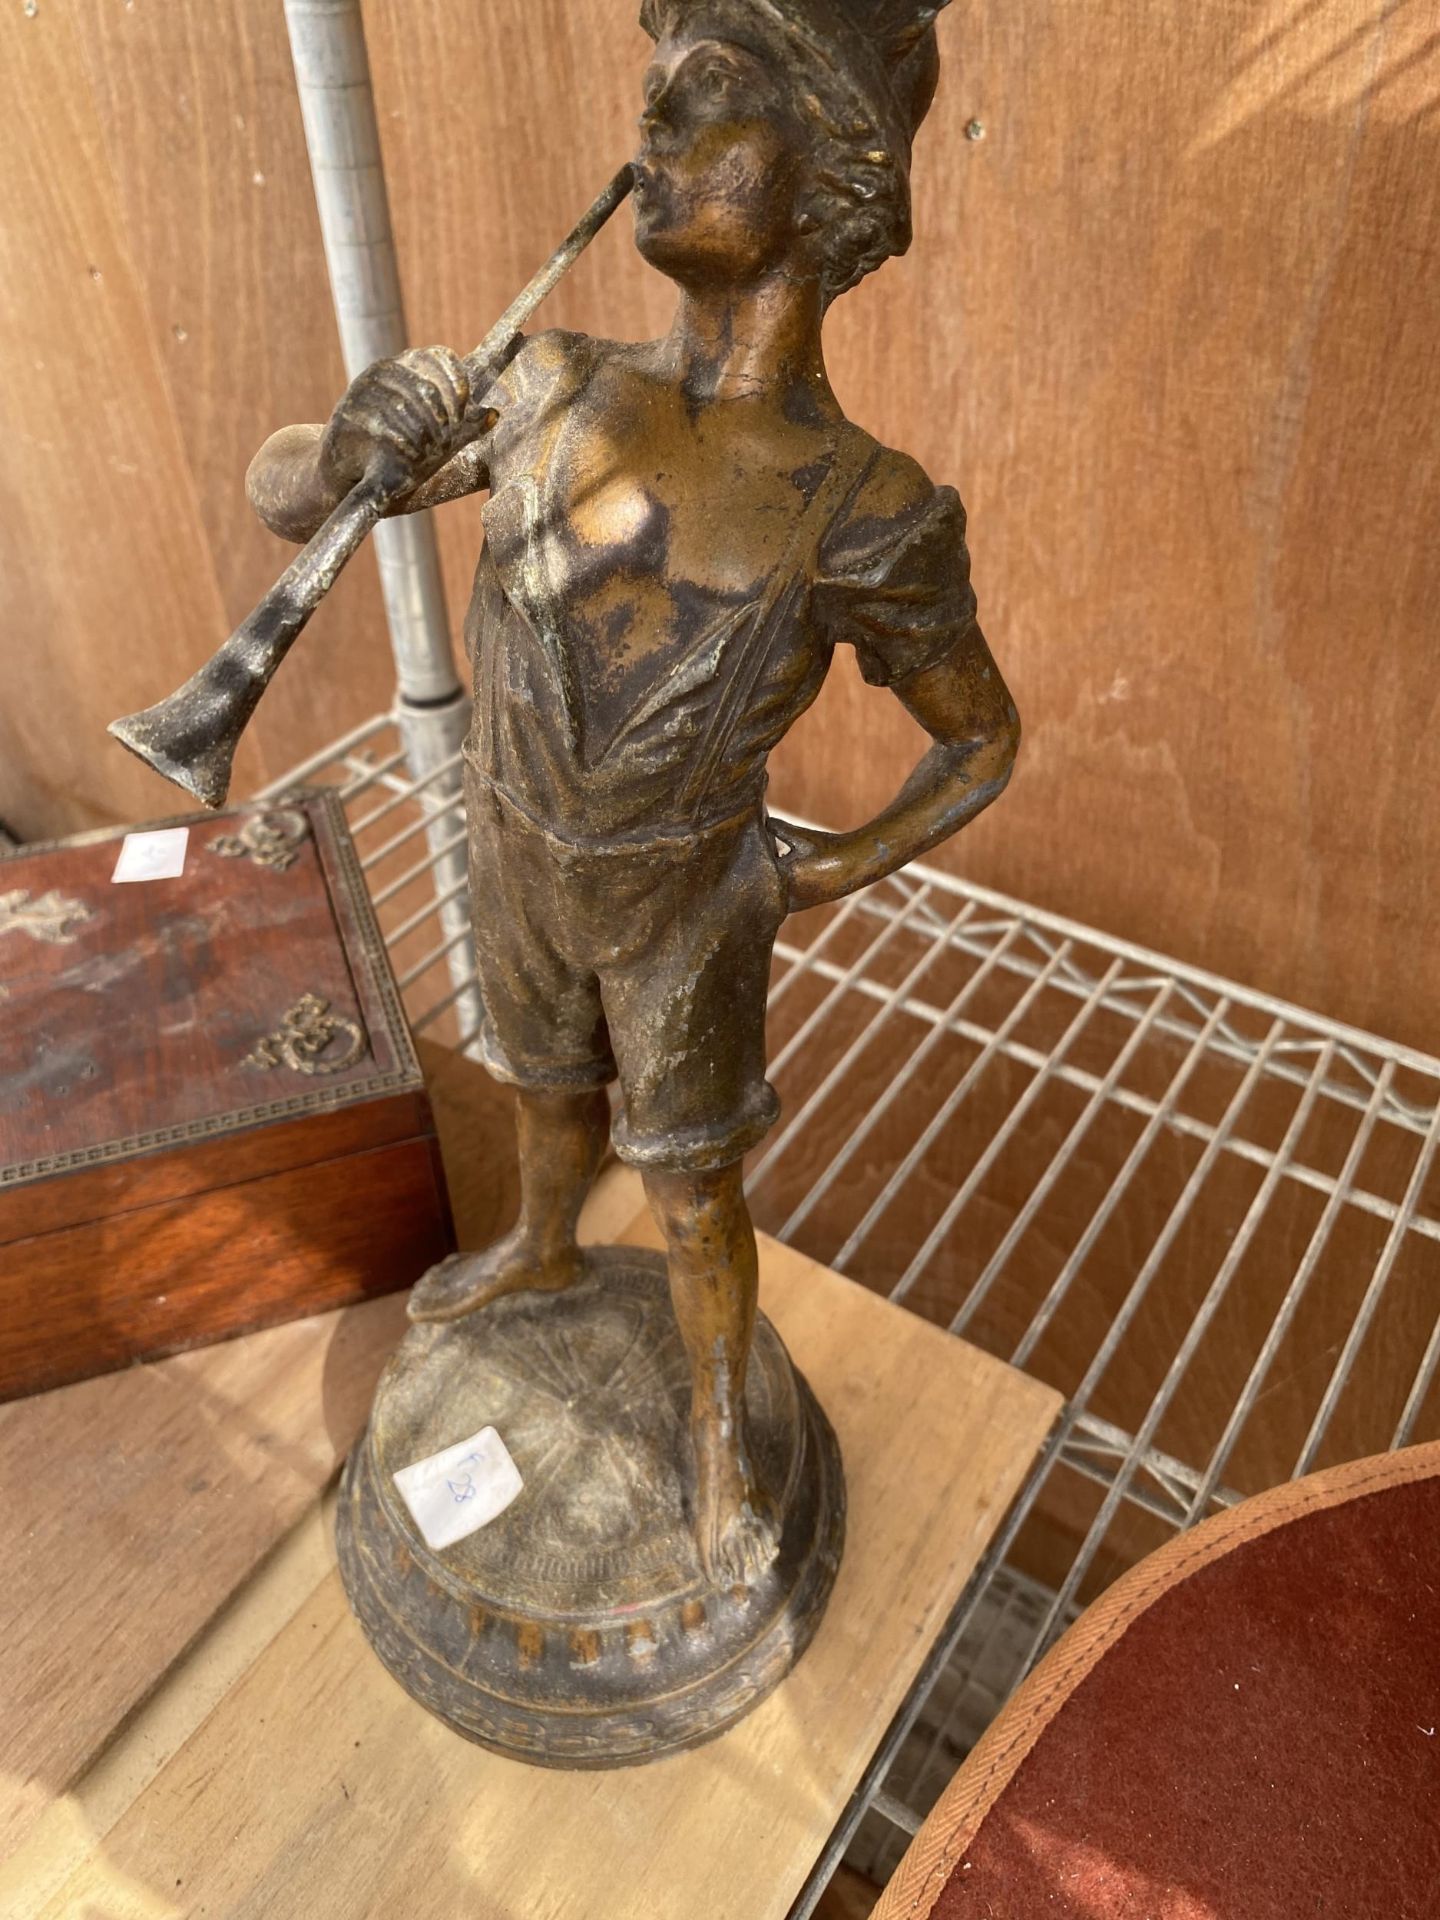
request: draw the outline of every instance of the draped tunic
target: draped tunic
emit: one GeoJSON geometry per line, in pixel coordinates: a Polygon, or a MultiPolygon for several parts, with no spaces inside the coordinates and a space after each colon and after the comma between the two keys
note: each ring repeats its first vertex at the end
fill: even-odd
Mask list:
{"type": "MultiPolygon", "coordinates": [[[[867,682],[893,686],[947,658],[971,636],[975,621],[963,508],[953,487],[931,485],[911,462],[842,422],[827,455],[794,472],[790,525],[776,539],[794,578],[715,583],[677,575],[667,547],[668,509],[652,490],[640,489],[624,527],[597,541],[576,510],[606,428],[606,358],[638,350],[574,334],[549,333],[527,342],[488,398],[501,415],[493,433],[485,535],[465,630],[475,674],[474,722],[466,751],[473,768],[532,818],[560,836],[594,842],[702,830],[759,801],[768,753],[816,698],[837,644],[851,645],[867,682]],[[625,580],[663,589],[667,640],[649,649],[626,646],[625,580]],[[834,462],[854,478],[814,537],[792,540],[834,462]]],[[[713,538],[727,538],[718,507],[713,538]]]]}

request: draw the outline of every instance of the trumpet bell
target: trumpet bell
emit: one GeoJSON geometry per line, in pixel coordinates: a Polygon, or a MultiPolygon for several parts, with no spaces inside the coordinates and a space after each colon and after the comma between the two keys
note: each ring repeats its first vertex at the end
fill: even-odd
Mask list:
{"type": "MultiPolygon", "coordinates": [[[[211,809],[223,805],[228,793],[235,747],[260,698],[287,651],[341,571],[394,500],[387,451],[381,443],[374,468],[353,487],[245,621],[190,680],[167,700],[111,723],[107,731],[154,770],[211,809]]],[[[472,392],[483,393],[504,366],[507,353],[533,311],[630,192],[634,179],[628,163],[610,182],[565,241],[509,307],[468,361],[472,392]]],[[[488,410],[473,422],[476,432],[491,419],[488,410]]]]}
{"type": "Polygon", "coordinates": [[[219,711],[210,689],[196,689],[193,681],[156,705],[110,722],[107,731],[161,776],[183,789],[209,809],[221,808],[228,796],[234,752],[243,724],[235,725],[235,714],[219,711]]]}

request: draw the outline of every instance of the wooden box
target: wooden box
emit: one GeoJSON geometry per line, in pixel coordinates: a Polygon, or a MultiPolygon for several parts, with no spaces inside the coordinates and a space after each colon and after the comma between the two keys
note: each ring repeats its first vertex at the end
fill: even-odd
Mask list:
{"type": "Polygon", "coordinates": [[[157,823],[189,831],[180,875],[119,884],[112,879],[126,831],[93,834],[0,858],[0,1400],[408,1285],[455,1244],[430,1104],[339,802],[318,792],[278,804],[157,823]]]}

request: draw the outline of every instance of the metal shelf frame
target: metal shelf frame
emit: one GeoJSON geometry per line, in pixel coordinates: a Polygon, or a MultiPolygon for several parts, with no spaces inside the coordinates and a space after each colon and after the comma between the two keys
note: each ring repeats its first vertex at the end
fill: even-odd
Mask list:
{"type": "MultiPolygon", "coordinates": [[[[1060,1388],[1066,1401],[1058,1427],[873,1762],[791,1918],[805,1920],[842,1856],[881,1883],[951,1773],[1008,1694],[1092,1595],[1142,1550],[1287,1474],[1440,1434],[1440,1061],[927,866],[918,867],[786,926],[775,953],[771,1076],[782,1084],[786,1113],[746,1174],[760,1225],[1060,1388]],[[1233,1307],[1264,1266],[1269,1305],[1249,1351],[1229,1356],[1223,1405],[1213,1387],[1197,1429],[1196,1361],[1234,1343],[1233,1307]],[[1281,1461],[1266,1409],[1280,1375],[1309,1384],[1303,1419],[1281,1461]],[[1071,1518],[1064,1563],[1037,1577],[1026,1541],[1057,1504],[1071,1518]],[[1147,1327],[1148,1359],[1130,1374],[1129,1419],[1115,1419],[1114,1369],[1147,1327]],[[1378,1393],[1362,1363],[1383,1324],[1390,1389],[1378,1393]],[[1206,1434],[1198,1457],[1181,1457],[1167,1438],[1181,1428],[1206,1434]],[[1338,1292],[1344,1313],[1318,1327],[1313,1306],[1338,1292]],[[1114,1229],[1128,1222],[1127,1257],[1117,1260],[1114,1229]],[[1258,1435],[1268,1468],[1245,1465],[1258,1435]],[[1083,1168],[1091,1181],[1078,1208],[1074,1188],[1083,1168]],[[1109,1289],[1097,1323],[1096,1273],[1109,1289]]],[[[343,797],[414,1030],[458,1049],[472,1046],[477,1001],[459,916],[469,907],[454,861],[465,840],[455,754],[416,779],[408,773],[399,717],[382,713],[356,728],[259,795],[273,799],[303,781],[335,785],[343,797]]]]}

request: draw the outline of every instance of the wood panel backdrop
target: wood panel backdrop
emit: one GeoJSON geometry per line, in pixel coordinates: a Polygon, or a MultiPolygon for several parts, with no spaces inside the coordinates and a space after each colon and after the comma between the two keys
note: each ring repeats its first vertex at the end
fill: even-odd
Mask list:
{"type": "MultiPolygon", "coordinates": [[[[944,857],[973,877],[1421,1046],[1434,1047],[1440,1010],[1437,606],[1439,602],[1440,8],[1433,0],[1214,0],[1202,7],[1120,0],[958,0],[942,18],[943,88],[917,149],[917,246],[836,308],[828,337],[835,386],[853,416],[963,491],[983,620],[1018,698],[1028,735],[1011,794],[944,857]]],[[[325,414],[342,382],[279,0],[9,0],[0,27],[0,351],[5,431],[0,437],[0,818],[25,838],[172,810],[174,795],[106,739],[104,723],[181,680],[268,586],[283,552],[244,508],[243,467],[271,427],[325,414]]],[[[366,15],[412,337],[468,348],[629,148],[646,48],[630,0],[368,0],[366,15]]],[[[237,771],[241,792],[388,702],[391,680],[372,560],[358,561],[268,697],[237,771]]],[[[848,658],[774,764],[775,802],[844,823],[886,799],[921,744],[895,703],[861,684],[848,658]]],[[[632,255],[623,215],[552,301],[547,320],[633,337],[665,327],[669,290],[632,255]]],[[[454,622],[462,612],[480,530],[469,502],[443,514],[440,535],[454,622]]]]}

